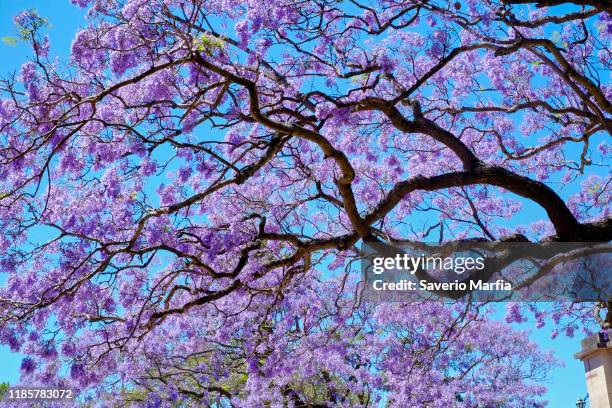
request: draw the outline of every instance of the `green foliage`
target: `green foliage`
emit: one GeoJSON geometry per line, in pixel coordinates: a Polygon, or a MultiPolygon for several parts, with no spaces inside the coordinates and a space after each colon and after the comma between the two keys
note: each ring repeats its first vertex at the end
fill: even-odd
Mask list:
{"type": "Polygon", "coordinates": [[[211,36],[203,33],[200,37],[195,39],[194,44],[196,50],[203,52],[211,57],[216,51],[219,51],[223,49],[226,43],[221,39],[217,37],[211,36]]]}
{"type": "Polygon", "coordinates": [[[0,400],[1,400],[8,390],[9,386],[9,383],[5,382],[1,383],[0,384],[0,400]]]}

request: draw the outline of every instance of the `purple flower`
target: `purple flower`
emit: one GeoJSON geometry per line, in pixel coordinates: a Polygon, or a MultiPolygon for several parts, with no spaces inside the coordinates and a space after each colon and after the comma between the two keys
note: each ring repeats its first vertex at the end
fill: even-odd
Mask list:
{"type": "Polygon", "coordinates": [[[21,366],[20,368],[23,374],[29,374],[31,373],[36,369],[36,365],[35,361],[31,358],[29,357],[25,357],[27,358],[22,359],[21,366]]]}

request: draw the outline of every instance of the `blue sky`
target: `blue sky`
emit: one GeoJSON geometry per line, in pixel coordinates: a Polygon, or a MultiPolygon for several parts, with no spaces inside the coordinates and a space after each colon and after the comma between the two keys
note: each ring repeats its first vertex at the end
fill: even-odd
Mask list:
{"type": "MultiPolygon", "coordinates": [[[[0,37],[14,36],[13,16],[24,9],[36,9],[40,15],[48,19],[50,26],[47,31],[51,39],[52,53],[65,61],[68,57],[71,41],[76,30],[85,23],[83,10],[73,5],[67,0],[0,0],[0,37]]],[[[554,350],[557,357],[564,362],[565,366],[554,371],[548,384],[549,391],[547,398],[550,402],[550,408],[573,407],[577,399],[584,396],[586,392],[582,363],[574,359],[573,354],[579,350],[579,338],[569,339],[561,336],[554,340],[550,340],[551,326],[540,329],[533,328],[531,338],[545,350],[554,350]]],[[[30,48],[24,44],[10,45],[0,41],[0,74],[4,76],[18,69],[31,53],[30,48]]],[[[11,353],[7,347],[0,347],[0,382],[7,381],[14,383],[18,380],[21,356],[11,353]]],[[[527,329],[533,327],[533,322],[515,326],[520,329],[527,329]]],[[[503,319],[503,305],[499,305],[498,318],[503,319]]],[[[4,280],[0,275],[0,283],[4,280]]]]}

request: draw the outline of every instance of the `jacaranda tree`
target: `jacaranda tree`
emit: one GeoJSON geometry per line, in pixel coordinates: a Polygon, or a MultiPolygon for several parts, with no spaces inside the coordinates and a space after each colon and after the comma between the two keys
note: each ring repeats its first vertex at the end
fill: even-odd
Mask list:
{"type": "MultiPolygon", "coordinates": [[[[0,83],[0,271],[6,279],[0,290],[0,342],[25,355],[21,368],[24,383],[74,388],[93,405],[256,407],[392,406],[397,407],[539,407],[544,390],[541,381],[556,361],[504,322],[494,321],[485,305],[447,302],[374,303],[361,301],[357,250],[363,239],[447,242],[463,239],[604,242],[612,239],[610,172],[612,7],[608,1],[445,0],[71,0],[87,10],[88,25],[75,34],[69,61],[52,55],[43,17],[31,10],[15,17],[19,40],[32,43],[32,58],[0,83]]],[[[548,309],[510,304],[506,321],[518,321],[531,311],[540,325],[549,320],[570,334],[596,320],[605,325],[605,303],[594,305],[560,303],[548,309]]]]}

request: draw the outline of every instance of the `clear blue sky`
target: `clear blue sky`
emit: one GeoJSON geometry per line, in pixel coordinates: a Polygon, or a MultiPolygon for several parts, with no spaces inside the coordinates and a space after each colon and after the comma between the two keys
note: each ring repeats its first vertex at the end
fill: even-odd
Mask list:
{"type": "MultiPolygon", "coordinates": [[[[48,19],[51,25],[48,30],[51,41],[52,53],[65,61],[68,57],[71,41],[75,32],[79,27],[84,25],[84,12],[66,0],[0,0],[0,37],[15,35],[12,16],[25,9],[35,8],[40,15],[48,19]]],[[[569,339],[561,336],[554,340],[549,339],[552,328],[546,327],[542,329],[533,329],[531,338],[546,350],[553,350],[558,358],[564,362],[565,366],[554,371],[551,380],[547,385],[549,389],[547,397],[552,408],[574,407],[577,399],[584,396],[586,392],[582,363],[573,359],[573,354],[579,350],[579,338],[569,339]]],[[[31,53],[29,46],[22,44],[12,46],[0,41],[0,75],[5,75],[18,69],[31,53]]],[[[21,356],[11,353],[7,347],[0,346],[0,382],[7,381],[14,383],[18,381],[21,356]]],[[[522,329],[532,328],[533,322],[516,326],[522,329]]],[[[499,318],[503,318],[503,305],[500,305],[499,318]]],[[[0,282],[4,281],[4,277],[0,275],[0,282]]]]}

